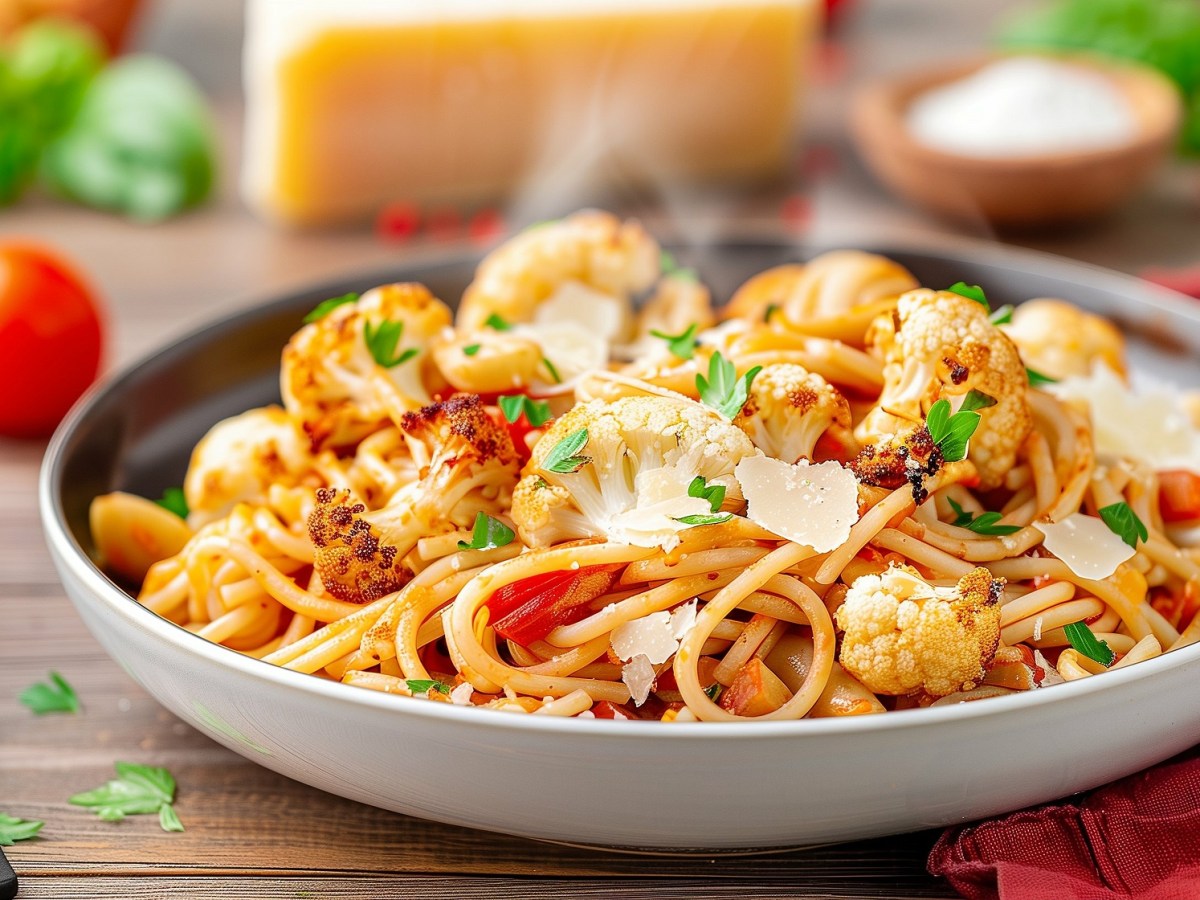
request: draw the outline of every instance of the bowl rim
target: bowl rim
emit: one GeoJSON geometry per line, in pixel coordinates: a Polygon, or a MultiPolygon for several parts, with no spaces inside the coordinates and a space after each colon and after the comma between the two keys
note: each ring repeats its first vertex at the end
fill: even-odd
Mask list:
{"type": "Polygon", "coordinates": [[[856,88],[851,99],[851,122],[859,143],[871,143],[882,133],[887,133],[891,151],[951,170],[1017,175],[1044,169],[1060,169],[1099,164],[1155,149],[1173,140],[1182,122],[1182,102],[1178,88],[1164,75],[1152,67],[1083,50],[1057,50],[1045,48],[1014,48],[1003,51],[974,55],[894,75],[877,77],[856,88]],[[1034,56],[1066,62],[1096,71],[1113,83],[1127,99],[1129,95],[1128,81],[1136,81],[1172,100],[1164,105],[1171,112],[1149,123],[1140,119],[1135,138],[1117,145],[1015,156],[982,157],[955,153],[916,140],[906,125],[904,114],[917,95],[969,76],[990,63],[1018,56],[1034,56]]]}
{"type": "MultiPolygon", "coordinates": [[[[1105,672],[1103,678],[1087,678],[983,701],[891,712],[887,714],[759,722],[675,722],[664,728],[647,721],[594,721],[548,716],[521,715],[477,708],[468,712],[450,704],[425,702],[342,684],[265,662],[200,637],[142,606],[99,569],[71,534],[62,503],[62,472],[65,447],[94,409],[146,369],[215,331],[236,328],[319,294],[333,295],[378,276],[380,284],[402,271],[478,260],[478,251],[453,250],[413,255],[381,272],[349,273],[319,284],[280,291],[269,301],[210,319],[101,378],[73,406],[47,445],[38,477],[38,506],[48,547],[66,586],[68,572],[82,591],[134,627],[198,659],[293,692],[308,693],[386,714],[410,715],[453,726],[522,731],[596,739],[599,734],[620,740],[642,735],[660,741],[834,738],[879,731],[946,726],[987,717],[1004,718],[1031,708],[1065,703],[1157,676],[1162,671],[1200,662],[1200,642],[1126,668],[1105,672]]],[[[937,241],[867,237],[859,244],[867,252],[928,254],[942,259],[1018,269],[1027,274],[1071,279],[1082,287],[1102,280],[1111,290],[1114,280],[1137,302],[1159,312],[1200,322],[1200,311],[1189,297],[1129,275],[1047,253],[958,236],[937,241]]],[[[712,242],[724,246],[775,244],[806,258],[835,247],[822,243],[798,244],[773,229],[759,233],[751,229],[712,242]]]]}

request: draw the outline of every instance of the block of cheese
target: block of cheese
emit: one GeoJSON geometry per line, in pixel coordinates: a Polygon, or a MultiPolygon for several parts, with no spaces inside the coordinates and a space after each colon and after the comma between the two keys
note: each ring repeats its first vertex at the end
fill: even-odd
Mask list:
{"type": "Polygon", "coordinates": [[[331,0],[248,0],[244,78],[248,103],[242,191],[250,206],[278,222],[297,225],[336,224],[366,219],[392,201],[469,203],[544,186],[623,178],[669,186],[680,180],[765,176],[781,169],[794,137],[802,69],[818,24],[818,0],[331,0]]]}

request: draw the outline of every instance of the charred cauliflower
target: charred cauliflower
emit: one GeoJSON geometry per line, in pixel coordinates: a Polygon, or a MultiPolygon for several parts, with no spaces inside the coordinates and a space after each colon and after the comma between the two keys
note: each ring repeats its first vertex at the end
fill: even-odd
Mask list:
{"type": "Polygon", "coordinates": [[[923,693],[936,697],[970,689],[978,685],[998,646],[1000,629],[1000,596],[1004,584],[981,566],[964,575],[953,589],[929,586],[911,567],[891,565],[883,574],[861,576],[854,581],[836,615],[837,626],[844,632],[839,657],[842,666],[874,693],[892,695],[923,693]]]}
{"type": "Polygon", "coordinates": [[[400,488],[384,508],[369,512],[347,492],[327,488],[317,491],[317,504],[308,520],[309,534],[315,548],[315,567],[327,592],[344,601],[366,603],[400,588],[410,577],[401,561],[422,537],[469,526],[479,511],[498,516],[504,512],[519,472],[518,457],[508,434],[486,412],[478,395],[461,395],[404,415],[400,424],[420,473],[419,479],[400,488]]]}
{"type": "Polygon", "coordinates": [[[691,525],[679,519],[713,514],[709,499],[689,489],[697,477],[703,477],[705,485],[725,487],[725,503],[737,500],[736,463],[757,451],[742,431],[699,403],[648,396],[621,398],[611,403],[595,400],[578,405],[556,421],[535,446],[524,475],[513,496],[512,517],[524,542],[536,548],[572,539],[598,537],[639,546],[673,548],[679,541],[679,532],[691,525]],[[565,461],[560,460],[564,447],[578,447],[565,461]]]}
{"type": "Polygon", "coordinates": [[[437,375],[425,349],[432,339],[451,324],[450,310],[419,284],[392,284],[372,289],[355,302],[339,305],[323,317],[299,329],[282,352],[281,390],[286,410],[302,424],[314,450],[350,446],[388,422],[393,410],[415,409],[430,402],[428,379],[437,375]],[[378,363],[368,344],[368,334],[378,334],[381,327],[399,333],[390,361],[378,363]]]}
{"type": "Polygon", "coordinates": [[[1025,367],[1013,342],[989,321],[986,307],[955,293],[920,289],[902,295],[895,313],[878,317],[868,337],[872,351],[883,360],[885,385],[876,405],[859,424],[855,434],[863,443],[886,440],[920,426],[930,406],[939,399],[963,396],[975,389],[996,401],[992,406],[980,410],[981,422],[971,441],[968,458],[975,464],[983,490],[997,487],[1014,463],[1017,452],[1032,427],[1025,367]]]}
{"type": "Polygon", "coordinates": [[[1056,379],[1090,375],[1096,362],[1101,361],[1124,378],[1126,374],[1124,338],[1119,330],[1108,320],[1087,312],[1063,300],[1051,299],[1035,299],[1023,303],[1014,310],[1011,323],[1001,328],[1016,345],[1024,362],[1039,372],[1056,379]]]}
{"type": "Polygon", "coordinates": [[[842,447],[853,447],[853,437],[850,432],[851,416],[847,399],[822,377],[791,363],[764,366],[752,383],[747,401],[734,421],[751,439],[758,448],[768,455],[793,464],[802,458],[811,460],[817,441],[829,431],[842,447]]]}
{"type": "Polygon", "coordinates": [[[275,405],[249,411],[217,423],[194,448],[183,485],[191,526],[199,527],[225,515],[239,502],[264,503],[271,485],[295,486],[311,469],[312,461],[308,441],[284,410],[275,405]]]}

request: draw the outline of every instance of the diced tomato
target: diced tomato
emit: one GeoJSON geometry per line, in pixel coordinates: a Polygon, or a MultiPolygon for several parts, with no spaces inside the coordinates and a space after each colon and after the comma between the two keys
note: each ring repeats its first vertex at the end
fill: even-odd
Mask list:
{"type": "Polygon", "coordinates": [[[1160,512],[1164,521],[1172,523],[1200,519],[1200,474],[1187,470],[1172,470],[1159,473],[1159,500],[1160,512]]]}
{"type": "Polygon", "coordinates": [[[639,718],[623,707],[606,700],[602,700],[593,705],[591,710],[596,719],[628,719],[639,718]]]}
{"type": "Polygon", "coordinates": [[[499,588],[487,602],[495,631],[500,636],[524,646],[543,638],[555,627],[577,621],[586,615],[588,603],[607,592],[615,580],[622,565],[597,565],[578,569],[540,574],[499,588]]]}

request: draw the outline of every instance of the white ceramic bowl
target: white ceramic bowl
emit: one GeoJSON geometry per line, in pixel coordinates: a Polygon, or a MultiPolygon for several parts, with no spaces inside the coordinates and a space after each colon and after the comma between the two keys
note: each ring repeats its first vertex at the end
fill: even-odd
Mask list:
{"type": "MultiPolygon", "coordinates": [[[[858,718],[736,725],[565,720],[461,708],[375,693],[284,670],[209,643],[143,609],[89,561],[85,510],[92,495],[119,487],[153,494],[180,480],[191,444],[218,418],[272,399],[275,361],[283,341],[314,301],[396,277],[426,281],[440,296],[456,296],[468,279],[472,261],[452,259],[308,291],[216,324],[172,346],[88,394],[63,425],[48,448],[39,497],[49,546],[66,588],[87,626],[125,670],[170,710],[223,745],[273,770],[336,794],[419,817],[536,838],[627,848],[745,849],[809,844],[895,833],[984,817],[1090,788],[1162,760],[1200,741],[1200,645],[1094,678],[1015,696],[962,705],[858,718]]],[[[897,258],[928,284],[982,283],[995,303],[1055,294],[1120,317],[1141,363],[1191,386],[1200,385],[1200,315],[1183,299],[1126,277],[1043,256],[978,245],[956,254],[874,248],[897,258]],[[1181,353],[1172,354],[1145,335],[1168,334],[1181,353]]],[[[722,295],[755,270],[797,257],[792,246],[760,241],[713,246],[695,263],[722,295]]]]}

